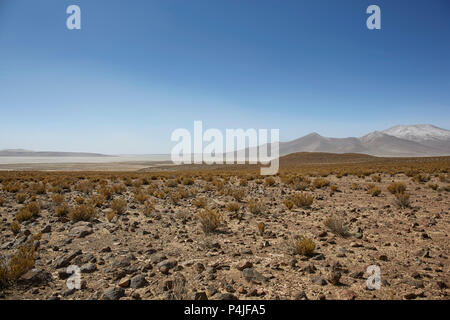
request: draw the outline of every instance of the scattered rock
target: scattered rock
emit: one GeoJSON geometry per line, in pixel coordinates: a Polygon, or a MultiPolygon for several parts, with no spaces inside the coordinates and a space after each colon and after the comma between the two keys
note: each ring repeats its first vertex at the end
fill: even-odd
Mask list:
{"type": "Polygon", "coordinates": [[[137,275],[133,277],[132,277],[130,281],[130,287],[135,289],[140,288],[141,288],[147,285],[148,283],[147,281],[143,275],[137,275]]]}
{"type": "Polygon", "coordinates": [[[111,287],[104,290],[103,295],[103,300],[118,300],[123,297],[125,296],[125,291],[123,288],[117,287],[111,287]]]}
{"type": "Polygon", "coordinates": [[[267,281],[266,277],[265,277],[260,273],[254,269],[252,268],[246,268],[242,270],[243,277],[248,281],[251,282],[263,282],[267,281]]]}

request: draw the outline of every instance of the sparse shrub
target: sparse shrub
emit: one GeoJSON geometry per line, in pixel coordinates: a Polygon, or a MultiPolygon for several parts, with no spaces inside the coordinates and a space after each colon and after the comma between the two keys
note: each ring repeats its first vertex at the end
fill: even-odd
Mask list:
{"type": "Polygon", "coordinates": [[[268,187],[270,187],[274,185],[275,185],[276,182],[274,178],[272,177],[267,177],[264,181],[264,185],[268,187]]]}
{"type": "Polygon", "coordinates": [[[65,197],[61,194],[55,194],[52,196],[52,200],[54,204],[54,205],[58,206],[64,202],[65,201],[65,197]]]}
{"type": "Polygon", "coordinates": [[[297,194],[292,197],[291,200],[294,204],[296,206],[300,208],[309,208],[312,204],[314,199],[313,196],[307,195],[309,194],[299,193],[301,194],[297,194]]]}
{"type": "Polygon", "coordinates": [[[167,179],[166,185],[167,187],[174,188],[178,186],[178,181],[175,179],[169,179],[168,181],[167,179]]]}
{"type": "Polygon", "coordinates": [[[124,181],[125,186],[129,186],[128,187],[132,185],[132,182],[130,178],[128,177],[124,177],[123,181],[124,181]]]}
{"type": "Polygon", "coordinates": [[[253,199],[251,199],[247,204],[247,206],[249,210],[251,213],[256,215],[261,214],[264,210],[264,205],[260,202],[257,201],[253,199]]]}
{"type": "Polygon", "coordinates": [[[143,213],[146,217],[150,217],[154,212],[155,210],[154,203],[149,201],[146,201],[144,204],[144,208],[143,213]]]}
{"type": "Polygon", "coordinates": [[[32,269],[34,265],[36,257],[36,252],[33,244],[34,243],[30,242],[25,245],[18,248],[17,252],[13,255],[9,263],[7,274],[10,281],[15,281],[28,271],[32,269]]]}
{"type": "Polygon", "coordinates": [[[379,175],[372,175],[371,177],[373,182],[379,182],[377,183],[381,182],[381,176],[379,175]]]}
{"type": "Polygon", "coordinates": [[[39,194],[39,195],[47,193],[46,192],[46,187],[44,183],[40,182],[32,185],[31,190],[34,194],[39,194]]]}
{"type": "Polygon", "coordinates": [[[198,189],[194,187],[195,188],[191,188],[190,191],[190,196],[195,197],[198,195],[199,191],[198,189]]]}
{"type": "Polygon", "coordinates": [[[127,208],[127,202],[123,199],[118,198],[111,201],[111,205],[109,206],[118,214],[124,214],[127,208]]]}
{"type": "Polygon", "coordinates": [[[203,231],[206,234],[213,232],[223,223],[223,218],[221,214],[217,211],[212,209],[203,209],[197,214],[203,231]]]}
{"type": "Polygon", "coordinates": [[[16,213],[16,220],[19,222],[27,221],[33,218],[34,216],[32,212],[26,207],[22,208],[16,213]]]}
{"type": "Polygon", "coordinates": [[[26,208],[32,215],[32,217],[36,217],[40,212],[40,208],[39,204],[35,201],[31,201],[26,207],[26,208]]]}
{"type": "Polygon", "coordinates": [[[193,203],[197,208],[206,208],[207,202],[205,197],[201,197],[199,198],[194,200],[193,203]]]}
{"type": "Polygon", "coordinates": [[[372,184],[369,184],[366,189],[367,191],[372,197],[376,197],[380,195],[381,193],[381,189],[378,187],[372,184]]]}
{"type": "Polygon", "coordinates": [[[243,189],[235,189],[232,193],[232,195],[236,201],[240,202],[243,199],[245,195],[245,190],[243,189]]]}
{"type": "Polygon", "coordinates": [[[407,171],[406,171],[405,175],[409,177],[412,177],[418,174],[419,172],[416,170],[411,169],[407,171]]]}
{"type": "Polygon", "coordinates": [[[335,192],[339,192],[339,189],[337,185],[331,185],[330,187],[330,191],[334,193],[335,192]]]}
{"type": "Polygon", "coordinates": [[[93,206],[96,207],[98,207],[102,206],[105,200],[104,196],[100,194],[95,194],[89,199],[88,203],[93,206]]]}
{"type": "Polygon", "coordinates": [[[294,185],[294,190],[299,191],[303,191],[307,190],[310,186],[310,183],[303,181],[300,182],[294,185]]]}
{"type": "Polygon", "coordinates": [[[10,227],[11,231],[15,234],[18,234],[19,233],[21,229],[21,225],[16,221],[12,221],[14,222],[11,222],[10,227]]]}
{"type": "Polygon", "coordinates": [[[104,199],[109,200],[111,199],[113,194],[116,193],[117,193],[115,188],[103,187],[98,190],[98,191],[102,196],[103,194],[104,199]]]}
{"type": "Polygon", "coordinates": [[[0,207],[4,205],[6,202],[6,201],[1,195],[0,197],[0,207]]]}
{"type": "Polygon", "coordinates": [[[416,175],[413,178],[413,180],[419,183],[425,183],[429,181],[430,177],[427,175],[420,173],[416,175]]]}
{"type": "Polygon", "coordinates": [[[135,194],[135,200],[142,204],[146,202],[144,201],[147,201],[148,197],[148,195],[147,195],[141,191],[140,191],[136,193],[135,194]]]}
{"type": "Polygon", "coordinates": [[[217,179],[214,181],[214,185],[218,191],[222,190],[225,184],[223,180],[219,179],[217,179]]]}
{"type": "Polygon", "coordinates": [[[84,202],[85,204],[85,200],[84,197],[77,197],[75,200],[75,202],[79,205],[83,204],[84,202]]]}
{"type": "Polygon", "coordinates": [[[344,222],[344,221],[339,219],[333,216],[328,218],[324,221],[324,225],[332,232],[337,235],[345,238],[349,236],[348,227],[344,222]]]}
{"type": "Polygon", "coordinates": [[[283,202],[286,207],[290,210],[293,208],[294,204],[294,202],[290,199],[285,199],[284,202],[283,202]]]}
{"type": "Polygon", "coordinates": [[[60,217],[65,216],[69,213],[69,207],[66,203],[62,203],[55,208],[55,212],[56,216],[60,217]]]}
{"type": "Polygon", "coordinates": [[[226,209],[230,212],[234,212],[234,213],[239,211],[240,207],[240,205],[236,202],[231,202],[226,205],[226,209]]]}
{"type": "MultiPolygon", "coordinates": [[[[106,190],[106,193],[110,193],[111,195],[109,196],[112,196],[113,193],[119,195],[123,194],[126,190],[126,185],[122,183],[117,183],[113,185],[112,184],[111,190],[106,190]]],[[[106,198],[109,199],[109,198],[110,197],[106,198]]],[[[109,189],[108,187],[107,189],[109,189]]]]}
{"type": "Polygon", "coordinates": [[[246,186],[248,185],[248,181],[247,178],[244,177],[240,179],[239,184],[241,186],[246,186]]]}
{"type": "Polygon", "coordinates": [[[312,239],[299,236],[295,236],[291,241],[291,243],[290,248],[293,254],[298,254],[307,256],[311,256],[314,252],[315,248],[316,247],[314,242],[312,239]]]}
{"type": "Polygon", "coordinates": [[[92,184],[91,182],[87,180],[82,180],[84,181],[81,181],[76,185],[75,190],[79,191],[80,192],[85,194],[89,194],[92,192],[93,188],[92,184]]]}
{"type": "Polygon", "coordinates": [[[16,200],[19,204],[23,204],[27,198],[27,195],[23,193],[17,193],[16,196],[16,200]]]}
{"type": "Polygon", "coordinates": [[[132,183],[133,187],[137,189],[141,188],[142,184],[142,180],[140,179],[136,179],[138,180],[134,180],[132,183]]]}
{"type": "Polygon", "coordinates": [[[313,182],[313,187],[317,189],[320,189],[329,186],[330,182],[326,179],[322,178],[316,178],[313,182]]]}
{"type": "Polygon", "coordinates": [[[354,190],[358,190],[359,188],[357,184],[356,183],[352,183],[351,189],[354,190]]]}
{"type": "Polygon", "coordinates": [[[33,268],[34,266],[37,252],[36,251],[32,241],[29,241],[24,245],[18,248],[14,254],[9,261],[2,259],[0,262],[0,288],[5,287],[12,283],[18,279],[24,274],[33,268]]]}
{"type": "Polygon", "coordinates": [[[192,185],[194,184],[194,180],[192,178],[188,177],[184,177],[182,180],[182,184],[185,185],[192,185]]]}
{"type": "Polygon", "coordinates": [[[17,183],[11,183],[3,184],[3,186],[2,188],[6,191],[12,193],[17,193],[20,189],[21,191],[21,184],[16,182],[17,183]]]}
{"type": "Polygon", "coordinates": [[[432,189],[433,190],[437,190],[439,186],[436,184],[431,183],[427,185],[429,186],[428,187],[432,189]]]}
{"type": "Polygon", "coordinates": [[[258,231],[261,236],[263,235],[265,230],[265,226],[264,222],[259,222],[257,226],[258,226],[258,231]]]}
{"type": "Polygon", "coordinates": [[[74,208],[69,212],[68,216],[73,222],[82,221],[89,221],[95,217],[96,213],[96,211],[94,207],[89,205],[83,204],[74,208]]]}
{"type": "Polygon", "coordinates": [[[106,213],[106,217],[109,223],[110,222],[114,219],[115,215],[116,217],[116,212],[113,210],[110,211],[106,213]]]}
{"type": "Polygon", "coordinates": [[[390,184],[387,189],[391,194],[404,193],[406,190],[406,185],[403,183],[399,182],[395,182],[391,184],[390,184]]]}
{"type": "Polygon", "coordinates": [[[395,204],[400,208],[406,208],[410,206],[410,195],[407,193],[403,192],[401,193],[399,192],[395,194],[395,204]]]}
{"type": "Polygon", "coordinates": [[[169,196],[169,197],[173,204],[178,205],[180,201],[183,197],[181,193],[179,192],[171,192],[169,196]]]}

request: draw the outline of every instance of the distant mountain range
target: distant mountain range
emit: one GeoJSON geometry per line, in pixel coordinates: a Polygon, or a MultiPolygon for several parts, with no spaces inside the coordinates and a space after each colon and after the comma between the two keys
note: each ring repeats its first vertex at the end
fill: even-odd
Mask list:
{"type": "MultiPolygon", "coordinates": [[[[324,137],[316,133],[312,133],[297,139],[287,142],[280,142],[279,149],[280,156],[301,152],[341,153],[365,154],[374,156],[397,157],[418,157],[450,155],[450,130],[444,129],[428,124],[420,124],[416,125],[398,125],[383,131],[375,131],[361,137],[336,138],[324,137]]],[[[9,149],[7,150],[0,150],[0,156],[23,157],[111,157],[108,155],[93,153],[65,152],[36,151],[32,151],[20,149],[9,149]]]]}
{"type": "Polygon", "coordinates": [[[377,156],[398,157],[433,156],[446,155],[450,155],[450,130],[443,129],[429,124],[420,124],[416,125],[398,125],[383,131],[375,131],[361,137],[335,138],[324,137],[316,133],[312,133],[298,139],[287,142],[280,142],[280,154],[281,156],[297,152],[315,152],[338,153],[359,153],[377,156]]]}
{"type": "Polygon", "coordinates": [[[70,152],[63,152],[41,151],[33,151],[21,149],[7,149],[5,150],[0,150],[0,156],[15,157],[110,157],[107,155],[95,153],[70,152]]]}

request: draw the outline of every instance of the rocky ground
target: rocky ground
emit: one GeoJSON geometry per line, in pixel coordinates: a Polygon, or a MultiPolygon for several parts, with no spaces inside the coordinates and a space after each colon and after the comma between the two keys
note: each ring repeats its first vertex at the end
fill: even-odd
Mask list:
{"type": "MultiPolygon", "coordinates": [[[[56,215],[51,188],[35,196],[41,211],[35,218],[21,222],[20,231],[14,233],[10,226],[20,208],[26,206],[30,199],[21,204],[17,203],[17,192],[0,191],[4,203],[0,207],[0,253],[5,263],[24,244],[31,240],[38,251],[34,268],[0,290],[0,299],[310,299],[448,299],[450,280],[449,266],[450,198],[446,184],[434,176],[428,183],[419,183],[401,173],[394,176],[383,174],[379,183],[370,177],[326,176],[331,185],[316,189],[311,186],[302,191],[276,177],[273,186],[257,179],[248,180],[248,185],[240,185],[240,177],[232,176],[217,184],[198,177],[190,184],[172,186],[165,178],[151,180],[149,185],[129,185],[112,197],[126,200],[125,212],[113,214],[110,200],[106,200],[96,208],[97,215],[88,221],[73,222],[65,215],[56,215]],[[201,209],[197,201],[205,196],[207,207],[222,213],[225,221],[213,232],[204,234],[196,215],[201,209]],[[411,196],[411,207],[400,209],[394,203],[394,196],[386,189],[393,181],[405,183],[411,196]],[[314,253],[309,255],[292,254],[289,242],[296,234],[312,239],[315,244],[314,253]],[[301,192],[315,197],[311,207],[288,209],[283,202],[292,195],[301,192]],[[372,265],[380,266],[381,286],[379,290],[368,290],[366,269],[372,265]],[[332,216],[348,225],[349,234],[346,238],[338,235],[324,225],[325,219],[332,216]],[[67,267],[77,265],[81,272],[81,289],[69,289],[67,267]],[[145,205],[134,198],[139,189],[155,204],[153,212],[145,212],[145,205]],[[371,183],[380,188],[382,194],[372,197],[364,188],[371,183]],[[249,207],[251,200],[260,201],[261,213],[252,213],[249,207]],[[187,196],[174,200],[167,196],[175,190],[186,192],[187,196]],[[236,201],[240,207],[237,213],[228,212],[226,205],[236,201]],[[244,197],[239,201],[228,190],[243,190],[244,197]],[[438,184],[436,190],[429,187],[430,183],[438,184]],[[265,230],[257,228],[262,221],[265,230]]],[[[93,181],[94,189],[85,193],[74,188],[62,192],[69,207],[74,208],[78,197],[90,198],[99,192],[93,181]]],[[[118,183],[109,178],[108,184],[118,183]]]]}

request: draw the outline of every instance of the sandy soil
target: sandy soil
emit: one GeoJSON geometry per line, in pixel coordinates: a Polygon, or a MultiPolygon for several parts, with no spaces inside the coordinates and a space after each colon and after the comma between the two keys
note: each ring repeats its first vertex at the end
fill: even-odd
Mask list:
{"type": "MultiPolygon", "coordinates": [[[[70,190],[59,191],[71,209],[78,207],[77,198],[83,197],[87,203],[94,195],[101,194],[101,179],[109,186],[124,184],[122,190],[113,194],[112,199],[123,199],[126,203],[123,213],[113,212],[112,200],[105,200],[95,208],[96,216],[88,221],[73,222],[64,215],[56,216],[56,205],[52,199],[57,189],[52,190],[51,174],[40,179],[47,182],[46,192],[35,195],[36,199],[26,199],[24,204],[17,203],[15,193],[2,190],[0,195],[5,201],[0,208],[1,228],[1,252],[6,260],[28,241],[33,241],[36,248],[40,248],[34,269],[2,290],[0,297],[4,299],[301,299],[448,299],[450,280],[449,256],[450,252],[450,198],[448,192],[448,180],[432,175],[427,183],[420,183],[402,174],[380,175],[381,181],[374,182],[372,176],[363,177],[330,175],[326,177],[331,185],[316,189],[310,184],[302,191],[276,176],[274,185],[265,184],[263,179],[249,177],[247,185],[240,185],[241,176],[219,177],[194,177],[193,184],[147,173],[125,176],[89,177],[94,187],[87,192],[77,190],[78,177],[73,180],[70,190]],[[206,206],[222,214],[224,222],[213,232],[204,234],[198,216],[198,198],[206,199],[206,206]],[[21,223],[21,231],[14,235],[10,227],[20,209],[32,200],[36,200],[41,208],[39,216],[21,223]],[[395,205],[395,197],[386,188],[394,181],[404,183],[411,198],[411,205],[403,210],[395,205]],[[291,240],[296,234],[313,240],[315,248],[312,254],[296,254],[292,252],[291,240]],[[82,290],[68,290],[66,267],[74,264],[81,268],[82,290]],[[286,208],[285,200],[296,194],[307,194],[315,198],[310,207],[286,208]],[[372,265],[380,266],[381,286],[379,290],[368,290],[366,282],[369,276],[366,269],[372,265]],[[348,236],[340,236],[323,223],[330,216],[342,222],[348,231],[348,236]],[[135,198],[140,191],[154,204],[149,207],[135,198]],[[370,183],[382,191],[374,197],[365,190],[370,183]],[[237,202],[238,212],[229,212],[226,205],[237,202]],[[245,195],[238,202],[234,194],[238,189],[245,195]],[[260,205],[260,213],[253,209],[253,200],[260,205]],[[149,185],[139,182],[142,177],[148,178],[149,185]],[[264,231],[258,228],[258,223],[265,223],[264,231]],[[435,191],[429,184],[437,184],[435,191]]],[[[33,187],[33,180],[20,175],[23,191],[33,187]]],[[[4,176],[3,187],[11,182],[4,176]]]]}

